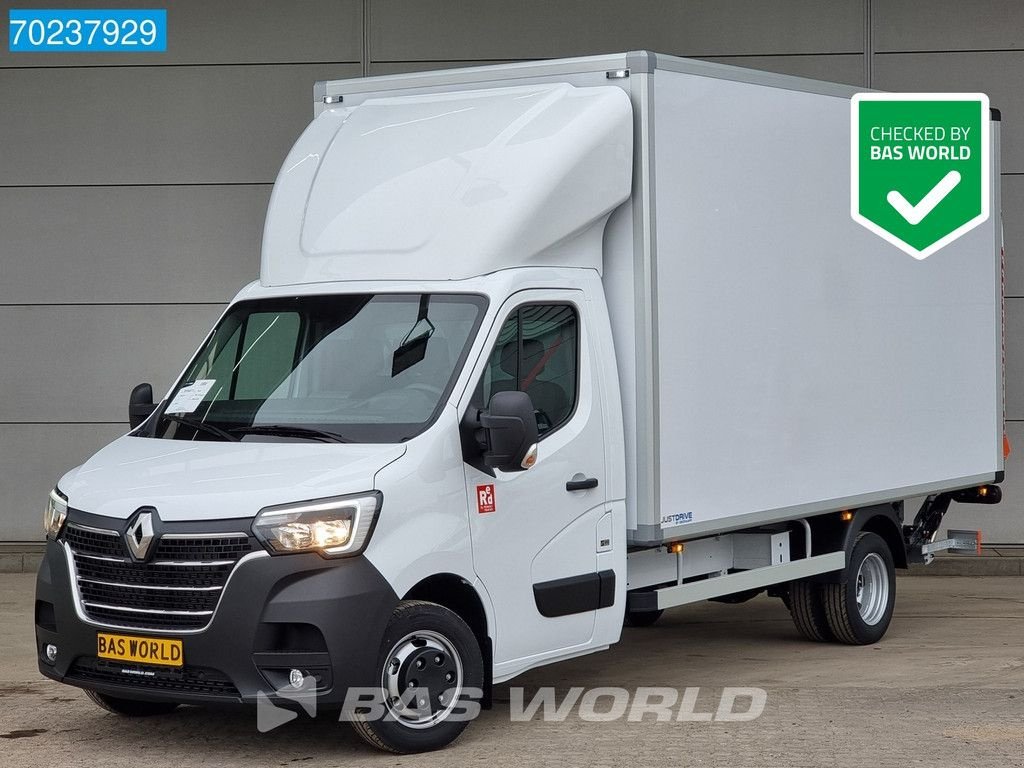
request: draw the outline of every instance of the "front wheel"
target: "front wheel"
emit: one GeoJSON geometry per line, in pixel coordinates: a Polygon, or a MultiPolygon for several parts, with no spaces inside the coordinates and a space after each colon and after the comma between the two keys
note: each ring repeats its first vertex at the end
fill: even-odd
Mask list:
{"type": "Polygon", "coordinates": [[[840,583],[823,585],[822,595],[828,624],[836,640],[847,644],[864,645],[878,642],[884,635],[891,621],[895,603],[895,575],[894,560],[887,544],[878,534],[863,531],[856,539],[840,583]]]}
{"type": "Polygon", "coordinates": [[[484,682],[483,659],[479,643],[469,626],[453,611],[433,603],[412,600],[400,603],[393,613],[385,631],[377,664],[377,674],[383,699],[383,711],[356,712],[353,726],[362,738],[379,749],[402,754],[430,751],[447,746],[461,734],[477,711],[484,682]]]}

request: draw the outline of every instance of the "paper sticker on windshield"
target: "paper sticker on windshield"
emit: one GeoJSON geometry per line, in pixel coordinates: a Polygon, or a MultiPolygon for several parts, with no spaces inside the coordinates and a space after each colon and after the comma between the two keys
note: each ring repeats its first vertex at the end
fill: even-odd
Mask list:
{"type": "Polygon", "coordinates": [[[200,379],[180,389],[167,408],[167,413],[180,414],[194,412],[215,383],[216,379],[200,379]]]}

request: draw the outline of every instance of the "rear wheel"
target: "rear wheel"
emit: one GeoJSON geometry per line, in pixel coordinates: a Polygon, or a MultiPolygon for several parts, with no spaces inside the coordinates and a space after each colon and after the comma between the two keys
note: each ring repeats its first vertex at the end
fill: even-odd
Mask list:
{"type": "Polygon", "coordinates": [[[377,672],[384,703],[382,718],[356,712],[353,726],[363,739],[382,750],[398,753],[414,753],[438,749],[452,743],[469,724],[462,695],[483,689],[484,679],[482,654],[478,641],[469,626],[454,612],[437,604],[421,601],[404,601],[396,608],[386,629],[378,658],[377,672]]]}
{"type": "Polygon", "coordinates": [[[895,601],[895,571],[893,557],[886,542],[875,533],[863,532],[856,539],[840,583],[824,585],[823,593],[828,625],[837,640],[848,644],[863,645],[877,642],[885,635],[892,618],[895,601]]]}
{"type": "Polygon", "coordinates": [[[817,642],[827,642],[835,639],[827,619],[823,593],[823,585],[807,580],[790,582],[787,603],[795,626],[804,638],[817,642]]]}
{"type": "Polygon", "coordinates": [[[85,690],[86,696],[96,704],[108,712],[127,717],[147,717],[168,714],[177,708],[179,704],[172,702],[157,702],[128,699],[116,697],[90,690],[85,690]]]}

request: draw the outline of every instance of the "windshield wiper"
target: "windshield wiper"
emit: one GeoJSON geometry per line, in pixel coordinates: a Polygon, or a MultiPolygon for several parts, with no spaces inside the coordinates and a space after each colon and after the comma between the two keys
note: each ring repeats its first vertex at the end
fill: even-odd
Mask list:
{"type": "MultiPolygon", "coordinates": [[[[276,436],[305,438],[317,440],[323,442],[346,443],[351,441],[338,434],[324,430],[300,426],[284,425],[253,425],[233,428],[231,432],[240,435],[271,435],[276,436]]],[[[232,436],[236,440],[240,438],[232,436]]]]}
{"type": "Polygon", "coordinates": [[[169,414],[165,413],[162,417],[169,420],[206,433],[214,435],[226,441],[239,441],[240,438],[216,426],[189,417],[176,414],[169,414]]]}

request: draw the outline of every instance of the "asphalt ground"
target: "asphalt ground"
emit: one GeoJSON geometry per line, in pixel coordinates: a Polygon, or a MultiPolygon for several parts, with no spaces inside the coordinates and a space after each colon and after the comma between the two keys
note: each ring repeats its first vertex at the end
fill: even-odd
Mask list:
{"type": "MultiPolygon", "coordinates": [[[[194,766],[585,766],[788,766],[872,768],[876,766],[1024,766],[1024,578],[899,578],[896,615],[886,638],[876,646],[853,647],[809,643],[799,638],[781,601],[763,596],[740,606],[708,603],[671,610],[652,628],[624,630],[622,642],[608,651],[534,670],[497,688],[495,706],[481,715],[452,747],[427,755],[398,756],[379,753],[364,744],[349,727],[330,717],[300,718],[267,733],[259,733],[254,708],[182,708],[168,716],[135,721],[100,711],[77,689],[48,681],[36,671],[32,632],[32,575],[11,573],[0,578],[0,767],[194,766]],[[522,696],[528,703],[542,686],[553,686],[556,704],[580,686],[594,697],[598,688],[626,689],[570,708],[566,719],[513,721],[510,698],[522,696]],[[599,716],[616,708],[616,696],[628,696],[631,707],[638,687],[669,688],[687,703],[670,706],[671,721],[658,721],[653,711],[636,720],[599,716]],[[726,688],[761,689],[764,693],[762,714],[753,720],[715,720],[726,688]]],[[[752,700],[740,697],[727,712],[748,710],[752,700]]]]}

